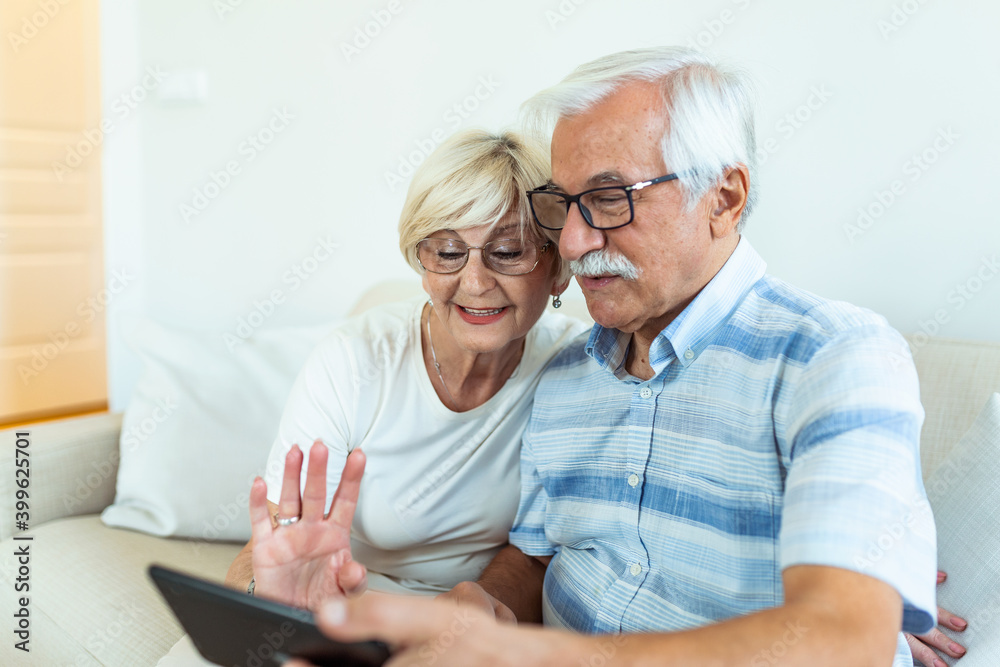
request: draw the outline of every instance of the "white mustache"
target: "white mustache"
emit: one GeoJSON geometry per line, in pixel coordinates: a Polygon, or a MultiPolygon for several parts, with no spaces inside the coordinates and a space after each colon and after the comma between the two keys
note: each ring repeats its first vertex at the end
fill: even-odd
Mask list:
{"type": "Polygon", "coordinates": [[[570,262],[570,268],[574,275],[591,277],[600,276],[616,275],[631,282],[637,280],[640,273],[638,268],[622,255],[609,253],[606,248],[589,252],[579,259],[570,262]]]}

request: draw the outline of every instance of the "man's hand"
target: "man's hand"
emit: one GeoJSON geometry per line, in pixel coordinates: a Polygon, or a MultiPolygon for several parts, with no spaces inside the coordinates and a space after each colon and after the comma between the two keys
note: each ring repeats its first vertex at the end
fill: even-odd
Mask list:
{"type": "MultiPolygon", "coordinates": [[[[961,658],[966,652],[965,647],[952,640],[938,629],[934,628],[928,633],[916,636],[906,633],[906,639],[914,658],[920,661],[928,667],[947,667],[946,663],[940,659],[935,649],[940,651],[953,658],[961,658]]],[[[964,631],[967,626],[967,621],[938,606],[938,624],[953,631],[964,631]]],[[[945,581],[947,574],[941,570],[937,572],[937,581],[939,585],[945,581]]]]}
{"type": "MultiPolygon", "coordinates": [[[[542,623],[542,603],[544,580],[548,565],[551,560],[550,556],[538,557],[526,555],[513,545],[508,544],[498,552],[489,565],[483,570],[477,583],[477,587],[490,596],[490,603],[498,620],[505,621],[509,620],[506,614],[509,610],[518,623],[542,623]],[[502,605],[502,610],[495,606],[502,605]]],[[[461,597],[473,603],[480,593],[471,588],[464,588],[455,595],[448,595],[453,598],[461,597]]]]}
{"type": "Polygon", "coordinates": [[[497,622],[517,624],[517,620],[514,614],[508,607],[491,595],[477,583],[466,581],[458,584],[449,591],[438,596],[438,599],[451,601],[458,605],[481,609],[488,614],[492,614],[497,622]]]}
{"type": "Polygon", "coordinates": [[[299,484],[303,455],[296,445],[286,455],[283,483],[278,512],[280,518],[301,517],[296,523],[286,526],[275,526],[267,509],[266,484],[258,478],[253,482],[250,498],[250,515],[252,526],[252,564],[255,581],[255,595],[315,611],[326,601],[335,597],[360,595],[367,586],[366,568],[351,559],[350,533],[365,464],[364,454],[359,450],[353,451],[346,460],[342,476],[328,514],[324,516],[328,449],[318,439],[311,447],[305,488],[300,501],[299,484]]]}
{"type": "MultiPolygon", "coordinates": [[[[452,667],[548,667],[559,662],[556,658],[565,658],[579,652],[589,638],[549,629],[518,627],[496,623],[492,615],[478,608],[455,604],[444,600],[370,593],[358,599],[332,601],[317,614],[317,623],[324,633],[339,641],[354,642],[375,638],[390,643],[394,654],[385,667],[413,667],[417,666],[452,667]]],[[[287,662],[284,667],[308,667],[308,663],[300,660],[287,662]]]]}
{"type": "MultiPolygon", "coordinates": [[[[739,667],[778,660],[789,667],[815,667],[819,665],[888,665],[891,661],[902,616],[902,598],[885,582],[851,571],[821,566],[792,566],[783,571],[787,604],[690,630],[671,633],[639,633],[623,635],[584,635],[533,626],[495,623],[494,616],[481,608],[455,604],[444,600],[369,594],[355,600],[333,599],[316,617],[322,632],[339,641],[350,642],[378,639],[389,643],[394,653],[386,667],[430,666],[439,667],[571,667],[583,664],[600,664],[656,665],[684,667],[697,664],[739,667]],[[870,611],[871,618],[856,615],[858,603],[870,611]]],[[[286,666],[305,667],[300,660],[286,666]]]]}

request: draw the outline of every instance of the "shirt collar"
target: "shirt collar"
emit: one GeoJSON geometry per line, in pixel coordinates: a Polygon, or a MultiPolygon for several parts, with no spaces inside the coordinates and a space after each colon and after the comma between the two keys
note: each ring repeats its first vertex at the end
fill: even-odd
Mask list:
{"type": "MultiPolygon", "coordinates": [[[[689,366],[712,341],[717,330],[731,315],[742,302],[753,286],[765,274],[766,264],[745,237],[741,237],[736,248],[720,270],[692,301],[654,340],[650,349],[650,363],[656,377],[676,358],[685,368],[689,366]]],[[[585,349],[587,354],[622,381],[630,377],[624,367],[631,335],[620,331],[595,324],[585,349]]]]}

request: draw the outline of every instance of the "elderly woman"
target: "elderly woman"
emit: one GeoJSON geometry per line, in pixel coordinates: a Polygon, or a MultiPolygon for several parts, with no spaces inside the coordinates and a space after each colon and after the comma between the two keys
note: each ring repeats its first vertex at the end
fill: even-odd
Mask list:
{"type": "MultiPolygon", "coordinates": [[[[515,134],[468,130],[455,134],[432,153],[414,175],[400,219],[400,250],[422,279],[427,298],[376,307],[339,327],[313,351],[292,388],[269,459],[265,480],[256,479],[251,490],[252,538],[229,567],[227,585],[313,611],[329,596],[357,594],[368,588],[395,593],[434,594],[475,579],[505,543],[518,505],[520,440],[541,371],[559,350],[588,327],[575,320],[545,310],[550,295],[557,307],[570,277],[551,236],[545,237],[532,221],[526,191],[549,180],[547,152],[515,134]]],[[[205,664],[185,636],[160,663],[162,667],[205,664]]]]}
{"type": "Polygon", "coordinates": [[[568,284],[568,274],[559,258],[554,237],[545,238],[532,222],[525,192],[549,179],[546,153],[516,135],[464,131],[442,144],[415,173],[399,223],[401,251],[421,277],[429,298],[376,307],[342,326],[315,349],[292,389],[268,463],[265,480],[256,479],[251,492],[252,539],[234,561],[227,576],[228,585],[313,610],[328,596],[358,592],[367,586],[384,591],[431,594],[446,591],[459,582],[474,579],[505,543],[517,507],[519,443],[541,370],[584,325],[545,310],[549,296],[558,297],[568,284]]]}

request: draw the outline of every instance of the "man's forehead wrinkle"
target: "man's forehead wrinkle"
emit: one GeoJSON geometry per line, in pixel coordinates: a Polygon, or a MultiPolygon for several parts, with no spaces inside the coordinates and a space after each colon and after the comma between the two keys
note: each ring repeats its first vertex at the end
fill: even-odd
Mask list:
{"type": "Polygon", "coordinates": [[[554,154],[552,183],[558,187],[597,187],[602,185],[629,184],[650,176],[645,172],[655,168],[650,161],[660,161],[662,155],[658,141],[647,131],[630,128],[623,132],[599,132],[565,135],[559,146],[558,157],[554,154]],[[572,180],[572,184],[563,182],[563,179],[572,180]]]}
{"type": "MultiPolygon", "coordinates": [[[[598,187],[602,185],[614,185],[625,184],[629,179],[622,174],[618,169],[605,169],[589,177],[585,182],[586,186],[591,187],[598,187]]],[[[549,184],[558,189],[563,189],[554,180],[550,179],[549,184]]]]}
{"type": "Polygon", "coordinates": [[[618,183],[622,183],[626,180],[621,173],[616,168],[611,170],[604,170],[592,176],[588,179],[588,183],[593,184],[618,183]]]}
{"type": "Polygon", "coordinates": [[[657,86],[641,83],[621,87],[588,110],[562,118],[557,122],[552,139],[552,184],[564,191],[579,191],[604,185],[630,184],[651,176],[662,164],[662,140],[666,127],[665,108],[661,92],[657,86]]]}
{"type": "Polygon", "coordinates": [[[585,169],[591,173],[577,174],[585,179],[587,183],[624,180],[624,173],[637,158],[637,148],[646,142],[636,140],[641,137],[629,128],[609,127],[605,124],[595,123],[584,127],[566,127],[564,133],[554,141],[554,179],[559,179],[558,168],[570,166],[574,170],[585,169]]]}

